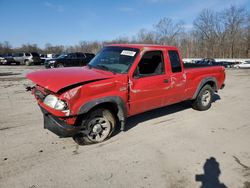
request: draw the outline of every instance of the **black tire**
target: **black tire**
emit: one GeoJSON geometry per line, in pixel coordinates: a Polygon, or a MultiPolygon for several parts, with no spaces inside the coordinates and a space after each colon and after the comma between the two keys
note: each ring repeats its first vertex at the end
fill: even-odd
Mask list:
{"type": "Polygon", "coordinates": [[[31,64],[32,63],[28,60],[25,60],[24,62],[26,66],[30,66],[31,64]]]}
{"type": "Polygon", "coordinates": [[[192,101],[192,107],[197,110],[202,111],[208,110],[211,106],[212,100],[213,100],[213,96],[214,92],[210,85],[205,85],[200,91],[196,99],[192,101]]]}
{"type": "Polygon", "coordinates": [[[56,67],[59,68],[63,68],[65,66],[61,63],[58,63],[56,67]]]}
{"type": "Polygon", "coordinates": [[[96,109],[88,113],[85,119],[82,120],[82,124],[85,128],[84,132],[74,136],[73,139],[77,144],[82,145],[92,144],[102,142],[109,138],[113,132],[115,128],[116,124],[116,120],[114,116],[109,110],[105,109],[101,108],[103,109],[96,109]]]}

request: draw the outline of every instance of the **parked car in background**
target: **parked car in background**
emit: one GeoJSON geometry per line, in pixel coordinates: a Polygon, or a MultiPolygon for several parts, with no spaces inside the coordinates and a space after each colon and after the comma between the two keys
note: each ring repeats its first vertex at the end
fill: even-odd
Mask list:
{"type": "Polygon", "coordinates": [[[48,68],[66,67],[81,66],[83,66],[89,63],[90,61],[95,55],[90,53],[85,53],[77,52],[75,53],[63,54],[56,58],[53,58],[45,61],[45,67],[48,68]]]}
{"type": "Polygon", "coordinates": [[[226,68],[230,68],[234,66],[235,64],[234,62],[220,61],[215,61],[215,59],[209,58],[204,58],[204,59],[196,61],[195,63],[202,66],[202,65],[207,66],[207,65],[214,66],[224,66],[226,68]]]}
{"type": "Polygon", "coordinates": [[[62,54],[52,54],[52,58],[57,58],[62,54]]]}
{"type": "Polygon", "coordinates": [[[40,54],[40,58],[43,64],[45,63],[45,61],[53,58],[53,54],[40,54]]]}
{"type": "Polygon", "coordinates": [[[197,64],[204,65],[215,65],[215,61],[216,62],[214,59],[210,58],[204,58],[204,59],[196,61],[195,63],[197,64]]]}
{"type": "Polygon", "coordinates": [[[234,68],[240,68],[244,69],[245,67],[245,69],[250,68],[250,61],[245,61],[245,62],[235,65],[234,64],[234,68]]]}
{"type": "Polygon", "coordinates": [[[11,58],[10,61],[13,61],[17,63],[18,64],[29,65],[27,66],[31,65],[35,65],[43,63],[42,62],[38,53],[34,52],[29,53],[25,52],[20,52],[22,53],[14,53],[12,57],[13,57],[13,60],[11,58]]]}
{"type": "Polygon", "coordinates": [[[4,65],[9,65],[13,64],[20,65],[20,62],[15,61],[12,55],[13,54],[5,54],[1,57],[3,58],[1,64],[4,65]]]}
{"type": "Polygon", "coordinates": [[[1,54],[0,56],[0,65],[3,65],[7,63],[7,61],[1,54]]]}
{"type": "Polygon", "coordinates": [[[226,68],[231,68],[236,64],[234,62],[222,61],[217,62],[219,63],[226,68]]]}

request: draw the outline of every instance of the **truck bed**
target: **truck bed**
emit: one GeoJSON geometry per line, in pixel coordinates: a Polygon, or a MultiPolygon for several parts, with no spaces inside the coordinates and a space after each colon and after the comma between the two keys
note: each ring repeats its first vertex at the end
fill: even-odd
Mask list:
{"type": "Polygon", "coordinates": [[[199,85],[201,84],[202,80],[210,78],[214,78],[216,83],[216,86],[215,91],[219,90],[222,86],[224,82],[225,78],[225,68],[222,66],[221,66],[201,65],[189,63],[185,63],[187,64],[184,64],[184,71],[186,75],[187,84],[186,87],[186,92],[187,96],[191,97],[194,93],[199,85]]]}
{"type": "Polygon", "coordinates": [[[185,69],[194,68],[210,67],[215,67],[213,65],[203,64],[188,63],[183,63],[185,69]]]}

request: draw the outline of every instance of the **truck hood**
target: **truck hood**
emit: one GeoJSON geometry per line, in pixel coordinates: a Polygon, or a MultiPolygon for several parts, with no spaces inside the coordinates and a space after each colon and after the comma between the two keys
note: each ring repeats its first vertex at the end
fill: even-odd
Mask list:
{"type": "Polygon", "coordinates": [[[117,76],[110,72],[94,69],[95,68],[89,69],[86,65],[85,67],[63,68],[61,68],[46,70],[32,72],[27,74],[26,77],[36,84],[49,90],[55,93],[62,89],[73,85],[82,84],[89,82],[106,79],[116,77],[114,76],[117,76]]]}

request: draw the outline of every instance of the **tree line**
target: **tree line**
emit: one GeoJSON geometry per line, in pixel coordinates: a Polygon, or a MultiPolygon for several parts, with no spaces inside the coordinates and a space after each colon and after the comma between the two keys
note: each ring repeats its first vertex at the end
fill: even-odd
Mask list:
{"type": "Polygon", "coordinates": [[[65,52],[90,52],[95,53],[106,44],[115,43],[135,43],[158,44],[176,46],[180,48],[183,57],[188,58],[204,57],[217,58],[250,58],[250,13],[244,8],[235,6],[231,6],[223,11],[216,11],[209,9],[203,9],[200,13],[194,20],[192,29],[186,29],[183,21],[174,21],[173,19],[165,17],[160,19],[159,22],[154,25],[151,30],[141,29],[138,33],[131,37],[122,37],[109,41],[94,41],[90,42],[86,41],[81,41],[77,44],[72,46],[54,45],[47,43],[44,48],[40,48],[37,44],[24,44],[20,47],[14,49],[8,41],[0,42],[0,54],[5,54],[17,52],[27,52],[52,53],[59,54],[65,52]]]}

